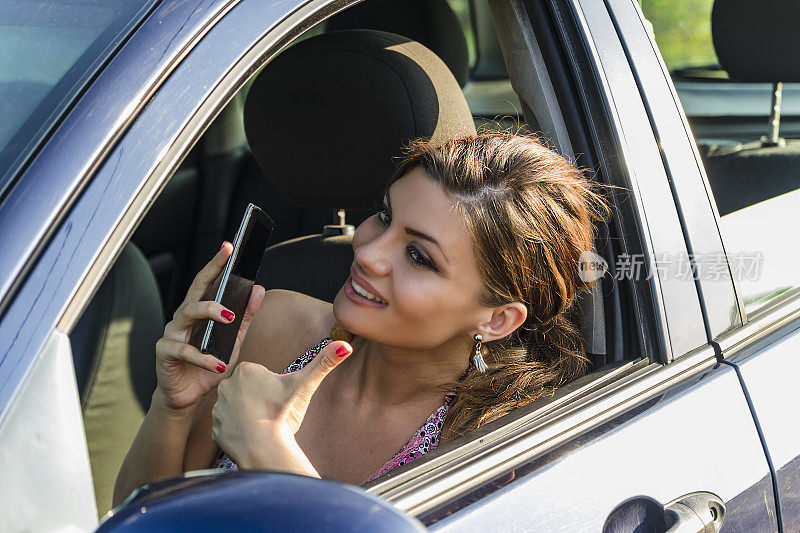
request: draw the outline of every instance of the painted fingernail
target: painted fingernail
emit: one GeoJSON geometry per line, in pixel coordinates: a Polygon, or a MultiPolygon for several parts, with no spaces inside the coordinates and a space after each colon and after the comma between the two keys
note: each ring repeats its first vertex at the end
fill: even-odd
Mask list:
{"type": "Polygon", "coordinates": [[[226,365],[222,364],[224,363],[219,363],[218,365],[217,363],[216,369],[218,373],[223,373],[226,369],[226,365]]]}
{"type": "Polygon", "coordinates": [[[226,244],[228,244],[228,241],[223,241],[222,246],[221,244],[220,251],[222,251],[224,249],[226,244]]]}
{"type": "Polygon", "coordinates": [[[232,321],[235,317],[234,313],[229,310],[226,309],[221,311],[221,315],[224,319],[228,321],[232,321]]]}
{"type": "Polygon", "coordinates": [[[335,354],[340,357],[343,357],[351,353],[352,349],[348,346],[346,345],[341,345],[335,350],[335,354]]]}

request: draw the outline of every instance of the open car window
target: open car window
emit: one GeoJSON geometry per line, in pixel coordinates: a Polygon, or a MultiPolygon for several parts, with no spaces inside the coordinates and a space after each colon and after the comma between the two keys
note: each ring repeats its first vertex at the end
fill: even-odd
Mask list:
{"type": "MultiPolygon", "coordinates": [[[[300,208],[284,197],[254,160],[242,127],[242,104],[246,90],[243,70],[235,84],[243,89],[215,108],[210,104],[204,112],[217,115],[200,140],[187,136],[169,147],[168,156],[146,169],[151,180],[159,180],[158,195],[137,207],[138,228],[113,244],[121,253],[74,328],[71,337],[100,514],[108,509],[113,479],[147,409],[154,385],[152,346],[182,298],[194,274],[225,238],[230,239],[241,216],[241,202],[250,201],[261,205],[279,223],[272,241],[278,244],[325,231],[324,226],[338,226],[340,213],[326,209],[300,208]],[[124,388],[107,376],[124,376],[124,388]],[[125,292],[124,286],[136,286],[138,290],[125,292]],[[219,205],[229,206],[228,210],[210,209],[219,205]]],[[[581,303],[584,322],[580,326],[592,367],[589,375],[485,428],[485,434],[505,435],[542,417],[550,407],[588,398],[599,389],[639,371],[650,363],[631,301],[630,279],[609,273],[581,303]]],[[[503,59],[501,45],[510,46],[521,37],[510,32],[481,48],[494,58],[495,77],[489,76],[492,64],[486,64],[483,77],[473,75],[462,88],[477,126],[484,130],[526,125],[532,131],[540,131],[565,152],[580,152],[564,133],[551,80],[525,73],[525,61],[533,61],[533,56],[523,56],[509,74],[503,61],[501,71],[496,62],[503,59]],[[521,96],[514,91],[510,76],[519,75],[518,85],[529,92],[521,96]]],[[[611,246],[619,229],[614,224],[599,231],[597,249],[612,263],[617,250],[611,246]]],[[[484,19],[471,21],[473,27],[494,28],[491,11],[485,6],[471,12],[484,19]]],[[[448,451],[471,453],[480,437],[473,435],[452,444],[448,451]]],[[[326,22],[320,22],[303,35],[292,36],[295,43],[325,31],[326,22]]],[[[368,213],[346,212],[346,222],[353,224],[368,213]]],[[[169,88],[155,102],[163,106],[168,94],[180,94],[180,88],[169,88]]],[[[158,108],[146,109],[140,120],[151,119],[158,108]]],[[[435,467],[437,455],[420,459],[418,465],[430,460],[435,467]]],[[[132,170],[145,173],[145,162],[132,170]]],[[[152,128],[141,126],[150,136],[155,134],[152,128]]],[[[114,153],[123,163],[127,154],[114,153]]],[[[406,483],[418,483],[411,473],[406,483]]],[[[388,479],[379,478],[373,488],[388,479]]]]}

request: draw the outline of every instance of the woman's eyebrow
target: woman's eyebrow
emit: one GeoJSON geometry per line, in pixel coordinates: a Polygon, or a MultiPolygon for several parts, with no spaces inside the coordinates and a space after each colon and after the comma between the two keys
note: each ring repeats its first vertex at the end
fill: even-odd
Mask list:
{"type": "Polygon", "coordinates": [[[442,255],[445,259],[445,261],[449,263],[449,261],[441,246],[437,240],[433,237],[425,233],[415,229],[407,227],[405,227],[406,233],[416,237],[430,242],[436,245],[439,249],[442,255]]]}
{"type": "MultiPolygon", "coordinates": [[[[410,235],[430,242],[436,245],[439,249],[446,262],[449,263],[449,260],[443,250],[441,246],[437,240],[431,236],[425,233],[415,229],[406,227],[405,229],[406,233],[410,235]]],[[[388,190],[385,194],[385,203],[391,212],[391,202],[388,190]]]]}

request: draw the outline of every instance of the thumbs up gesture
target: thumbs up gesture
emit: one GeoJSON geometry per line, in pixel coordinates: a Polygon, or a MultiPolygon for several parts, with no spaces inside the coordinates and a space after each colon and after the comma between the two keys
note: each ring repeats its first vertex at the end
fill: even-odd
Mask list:
{"type": "Polygon", "coordinates": [[[313,395],[325,377],[352,352],[352,347],[342,340],[329,343],[305,368],[286,374],[275,374],[262,365],[245,361],[239,363],[230,378],[223,380],[217,388],[218,398],[212,412],[212,438],[227,455],[242,468],[255,468],[285,471],[318,476],[294,440],[294,436],[299,429],[313,395]]]}

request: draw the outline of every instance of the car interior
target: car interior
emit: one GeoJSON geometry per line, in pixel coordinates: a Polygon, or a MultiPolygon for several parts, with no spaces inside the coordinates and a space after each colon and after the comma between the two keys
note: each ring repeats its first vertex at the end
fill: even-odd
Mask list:
{"type": "Polygon", "coordinates": [[[747,120],[742,117],[727,116],[727,120],[695,120],[694,124],[699,138],[698,143],[721,216],[755,204],[797,188],[800,159],[800,139],[785,138],[781,135],[798,135],[798,124],[794,116],[784,116],[781,129],[781,97],[775,93],[783,88],[776,85],[796,77],[797,73],[784,61],[767,53],[745,46],[737,36],[747,32],[764,44],[764,49],[780,45],[785,33],[776,25],[781,23],[780,17],[763,17],[774,20],[774,24],[753,28],[751,22],[758,19],[748,18],[741,5],[731,2],[717,2],[712,13],[711,30],[714,46],[721,65],[730,78],[739,82],[769,84],[772,102],[761,111],[764,116],[772,115],[767,123],[760,117],[756,120],[747,120]],[[772,179],[762,180],[764,175],[769,175],[772,179]],[[768,127],[775,121],[775,128],[768,127]],[[761,186],[754,186],[755,179],[761,186]],[[722,139],[713,139],[714,134],[722,139]]]}
{"type": "MultiPolygon", "coordinates": [[[[793,25],[800,13],[800,6],[795,2],[773,2],[757,5],[745,2],[710,0],[706,2],[710,20],[706,32],[712,42],[718,64],[705,66],[687,66],[671,69],[672,76],[692,129],[720,217],[720,229],[728,256],[734,258],[733,268],[747,315],[751,316],[780,298],[797,291],[800,282],[792,267],[800,257],[794,247],[786,246],[782,235],[775,228],[792,227],[799,222],[797,206],[800,199],[800,87],[800,68],[794,55],[783,52],[795,46],[793,25]],[[750,267],[757,262],[758,270],[747,271],[745,261],[736,258],[749,258],[750,267]]],[[[656,26],[653,31],[658,42],[662,28],[656,26]]],[[[647,16],[648,7],[645,1],[644,11],[647,16]]]]}
{"type": "MultiPolygon", "coordinates": [[[[157,198],[70,335],[98,506],[101,516],[109,509],[116,474],[146,412],[155,386],[154,345],[197,272],[226,239],[231,241],[248,202],[258,205],[277,222],[257,282],[268,288],[292,289],[331,302],[346,278],[354,256],[351,243],[354,227],[371,213],[404,143],[419,136],[439,138],[494,129],[536,130],[512,88],[487,2],[480,0],[366,0],[310,29],[271,61],[217,117],[157,198]]],[[[582,297],[573,310],[593,367],[574,388],[626,362],[639,357],[625,283],[607,275],[582,297]]],[[[610,244],[616,232],[613,222],[598,228],[596,250],[613,267],[610,244]]]]}

